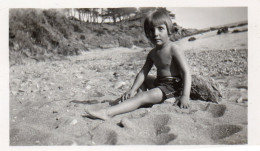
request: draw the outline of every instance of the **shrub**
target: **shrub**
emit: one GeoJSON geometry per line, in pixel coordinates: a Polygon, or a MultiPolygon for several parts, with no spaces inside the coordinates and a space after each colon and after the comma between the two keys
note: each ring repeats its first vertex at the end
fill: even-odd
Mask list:
{"type": "Polygon", "coordinates": [[[82,33],[84,31],[78,26],[80,25],[74,24],[73,23],[74,32],[82,33]]]}
{"type": "Polygon", "coordinates": [[[118,38],[119,46],[130,48],[133,46],[133,42],[132,37],[128,36],[122,36],[124,37],[120,37],[118,38]]]}

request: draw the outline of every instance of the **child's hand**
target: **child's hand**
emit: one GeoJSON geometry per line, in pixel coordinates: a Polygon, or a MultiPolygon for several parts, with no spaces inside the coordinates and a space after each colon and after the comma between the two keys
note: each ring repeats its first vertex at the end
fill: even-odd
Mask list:
{"type": "Polygon", "coordinates": [[[189,96],[182,96],[180,99],[180,108],[184,108],[185,109],[189,108],[189,102],[188,104],[189,98],[189,96]]]}
{"type": "Polygon", "coordinates": [[[128,91],[122,95],[121,100],[122,102],[134,96],[135,93],[134,92],[130,90],[131,91],[128,91]]]}

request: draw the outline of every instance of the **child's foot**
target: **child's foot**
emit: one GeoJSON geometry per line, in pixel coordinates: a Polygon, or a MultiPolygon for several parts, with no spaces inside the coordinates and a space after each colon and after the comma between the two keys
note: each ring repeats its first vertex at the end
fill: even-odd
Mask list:
{"type": "Polygon", "coordinates": [[[86,115],[87,117],[93,119],[97,119],[106,120],[111,119],[111,115],[110,117],[107,113],[107,110],[106,109],[96,110],[90,110],[87,108],[85,108],[85,110],[88,115],[86,115]]]}

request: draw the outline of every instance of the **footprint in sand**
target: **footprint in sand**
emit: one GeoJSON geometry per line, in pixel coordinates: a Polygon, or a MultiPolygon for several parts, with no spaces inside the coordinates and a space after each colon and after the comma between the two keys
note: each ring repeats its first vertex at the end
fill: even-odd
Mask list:
{"type": "Polygon", "coordinates": [[[222,104],[218,104],[208,103],[206,104],[199,104],[196,106],[194,107],[197,108],[193,110],[195,110],[194,115],[197,118],[211,118],[211,119],[223,117],[225,114],[227,109],[226,105],[222,104]]]}
{"type": "Polygon", "coordinates": [[[224,124],[226,125],[218,125],[211,127],[210,131],[210,135],[211,139],[216,140],[222,139],[230,136],[236,133],[241,131],[242,129],[242,127],[238,125],[224,124]]]}
{"type": "Polygon", "coordinates": [[[93,129],[93,131],[91,135],[92,137],[91,136],[92,144],[95,145],[101,145],[99,144],[106,145],[116,145],[118,142],[118,133],[110,127],[112,125],[110,125],[107,127],[98,128],[98,130],[93,129]]]}
{"type": "Polygon", "coordinates": [[[116,124],[110,121],[111,122],[105,122],[95,128],[91,131],[92,135],[91,139],[94,145],[114,145],[119,144],[125,141],[129,141],[133,144],[145,144],[164,145],[169,143],[177,138],[177,135],[171,133],[171,129],[168,125],[170,120],[170,116],[165,114],[159,114],[161,115],[144,116],[146,117],[138,118],[124,118],[119,122],[116,124]]]}
{"type": "Polygon", "coordinates": [[[206,108],[206,112],[212,113],[211,114],[214,118],[221,117],[225,114],[226,109],[226,105],[220,104],[209,104],[206,108]]]}
{"type": "MultiPolygon", "coordinates": [[[[129,130],[134,129],[135,131],[139,131],[144,132],[142,131],[147,131],[151,132],[151,135],[145,136],[144,137],[148,140],[152,140],[152,143],[158,145],[163,145],[167,144],[177,138],[177,135],[173,134],[174,133],[169,133],[171,130],[172,129],[168,126],[167,125],[170,119],[170,117],[169,116],[165,114],[166,115],[156,115],[156,117],[149,118],[147,119],[142,119],[145,120],[149,120],[145,122],[144,120],[143,124],[146,125],[142,127],[138,127],[138,124],[134,122],[130,119],[126,118],[122,119],[120,123],[117,124],[119,127],[128,129],[129,130]],[[147,128],[150,130],[145,129],[143,128],[147,128]]],[[[140,121],[141,118],[137,120],[138,121],[140,121]]]]}
{"type": "Polygon", "coordinates": [[[167,127],[168,121],[169,123],[170,117],[167,115],[159,115],[156,119],[158,120],[154,121],[153,125],[156,137],[155,136],[154,140],[157,145],[163,145],[167,144],[171,141],[172,141],[177,138],[177,135],[173,134],[174,133],[169,133],[171,129],[168,125],[167,127]]]}

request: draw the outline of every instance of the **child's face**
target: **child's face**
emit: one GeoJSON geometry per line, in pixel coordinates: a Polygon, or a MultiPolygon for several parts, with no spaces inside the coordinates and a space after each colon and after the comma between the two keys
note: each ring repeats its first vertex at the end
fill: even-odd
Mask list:
{"type": "Polygon", "coordinates": [[[164,24],[163,24],[156,26],[152,28],[151,37],[150,39],[152,43],[156,45],[156,46],[160,46],[166,43],[169,39],[167,28],[168,27],[164,24]]]}

